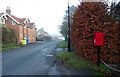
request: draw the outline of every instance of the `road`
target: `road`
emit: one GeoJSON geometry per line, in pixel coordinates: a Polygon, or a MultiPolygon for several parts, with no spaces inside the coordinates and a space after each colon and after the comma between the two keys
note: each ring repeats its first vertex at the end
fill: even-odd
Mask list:
{"type": "Polygon", "coordinates": [[[51,69],[54,64],[55,60],[55,58],[54,54],[56,53],[55,48],[58,43],[62,41],[57,40],[59,41],[45,42],[39,42],[32,44],[30,44],[20,48],[7,51],[2,52],[2,74],[5,75],[48,75],[50,73],[51,69]]]}

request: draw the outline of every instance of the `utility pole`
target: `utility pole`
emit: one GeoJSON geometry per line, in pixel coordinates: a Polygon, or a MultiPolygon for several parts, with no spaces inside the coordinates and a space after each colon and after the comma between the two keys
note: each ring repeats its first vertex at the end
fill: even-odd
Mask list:
{"type": "Polygon", "coordinates": [[[68,52],[70,52],[71,51],[70,46],[70,17],[69,4],[69,0],[68,1],[68,52]]]}

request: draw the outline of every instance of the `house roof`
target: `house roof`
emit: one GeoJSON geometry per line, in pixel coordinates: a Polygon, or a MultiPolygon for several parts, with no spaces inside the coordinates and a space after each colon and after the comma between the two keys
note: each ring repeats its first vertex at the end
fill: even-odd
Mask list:
{"type": "MultiPolygon", "coordinates": [[[[19,24],[23,25],[24,21],[28,20],[26,19],[28,18],[19,18],[13,15],[7,14],[8,13],[0,13],[0,17],[4,17],[2,16],[5,14],[5,16],[8,16],[13,20],[19,24]]],[[[32,25],[36,24],[32,22],[33,23],[30,23],[28,22],[27,26],[31,28],[36,27],[32,25]]]]}
{"type": "Polygon", "coordinates": [[[29,26],[33,26],[35,24],[33,23],[29,23],[29,26]]]}
{"type": "MultiPolygon", "coordinates": [[[[20,23],[22,23],[28,18],[19,18],[13,15],[10,16],[20,23]]],[[[32,26],[36,23],[31,22],[33,23],[29,23],[27,24],[28,26],[29,27],[34,27],[32,26]]]]}
{"type": "Polygon", "coordinates": [[[28,23],[25,25],[32,26],[35,24],[33,23],[28,23]]]}
{"type": "Polygon", "coordinates": [[[41,32],[47,34],[49,34],[41,28],[42,29],[40,29],[36,32],[41,33],[41,32]]]}
{"type": "Polygon", "coordinates": [[[27,24],[29,28],[33,28],[34,26],[33,27],[34,23],[29,23],[27,24]]]}
{"type": "Polygon", "coordinates": [[[4,18],[7,19],[6,15],[4,14],[6,13],[0,13],[0,18],[6,17],[4,18]]]}
{"type": "Polygon", "coordinates": [[[10,16],[12,17],[16,20],[21,23],[25,21],[27,19],[25,18],[19,18],[13,15],[10,16]]]}

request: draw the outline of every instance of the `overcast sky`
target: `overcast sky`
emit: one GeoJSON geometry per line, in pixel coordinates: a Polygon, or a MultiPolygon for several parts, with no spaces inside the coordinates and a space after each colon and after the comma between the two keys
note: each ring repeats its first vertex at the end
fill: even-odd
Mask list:
{"type": "MultiPolygon", "coordinates": [[[[11,8],[11,14],[16,16],[20,18],[30,18],[31,23],[32,22],[35,22],[36,26],[38,29],[43,28],[44,28],[44,30],[51,34],[59,34],[59,25],[63,24],[62,23],[63,17],[65,15],[65,11],[67,8],[68,0],[0,0],[0,12],[5,12],[6,8],[9,7],[11,8]]],[[[79,0],[69,0],[70,4],[70,6],[73,5],[77,6],[79,4],[79,0]]]]}
{"type": "MultiPolygon", "coordinates": [[[[5,12],[6,8],[9,7],[10,7],[11,11],[11,14],[16,16],[20,18],[30,18],[31,23],[32,22],[35,22],[36,26],[38,29],[43,28],[44,28],[44,30],[51,34],[59,34],[59,26],[57,25],[61,25],[63,18],[64,14],[65,16],[65,11],[67,8],[68,0],[0,0],[0,12],[5,12]]],[[[70,0],[70,5],[78,5],[79,3],[79,1],[77,0],[70,0]]]]}

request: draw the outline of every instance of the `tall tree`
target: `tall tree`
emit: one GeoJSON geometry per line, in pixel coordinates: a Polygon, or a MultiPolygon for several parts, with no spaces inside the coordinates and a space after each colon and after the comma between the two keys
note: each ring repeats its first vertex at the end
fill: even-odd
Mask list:
{"type": "Polygon", "coordinates": [[[111,4],[110,11],[110,15],[113,15],[115,17],[112,19],[116,20],[120,20],[120,2],[117,3],[113,2],[111,4]]]}
{"type": "MultiPolygon", "coordinates": [[[[62,25],[60,27],[60,32],[63,36],[65,39],[66,40],[67,40],[68,28],[68,10],[65,11],[66,14],[64,15],[62,25]]],[[[73,4],[70,8],[70,17],[71,19],[72,15],[76,9],[76,8],[73,4]]],[[[70,22],[73,22],[71,20],[70,18],[70,22]]]]}

